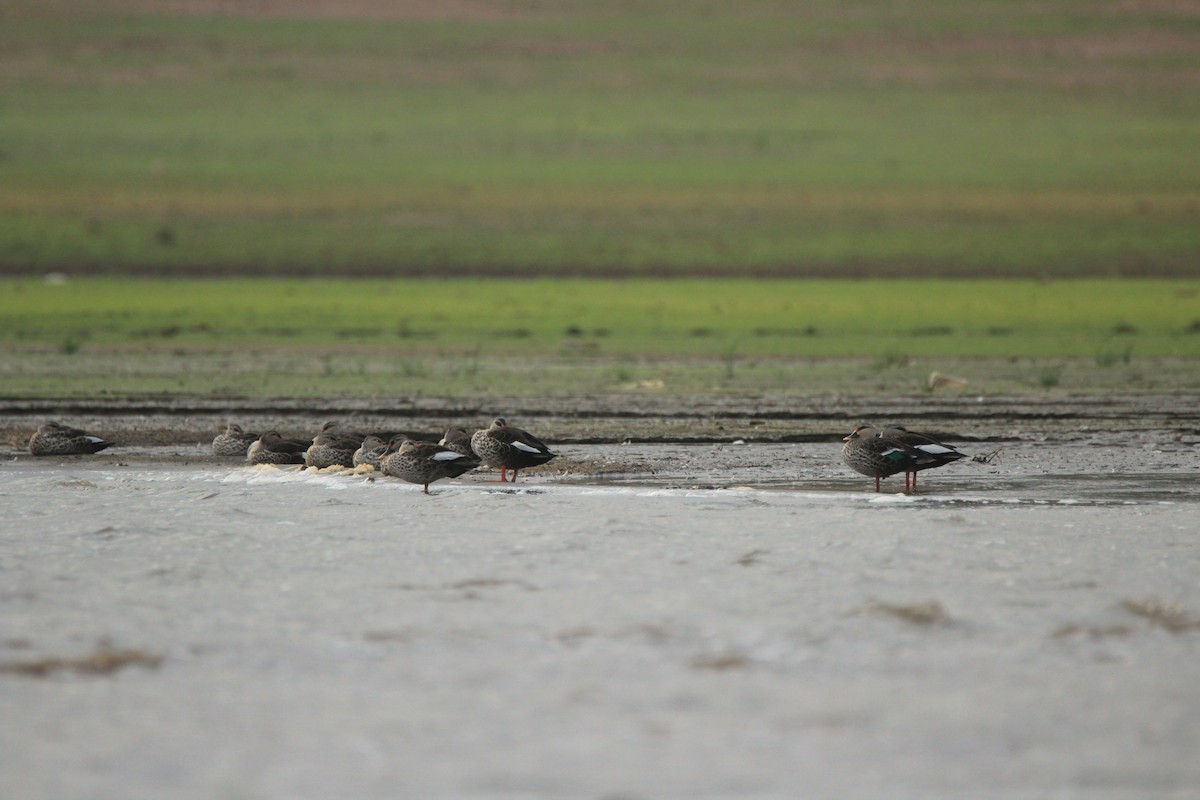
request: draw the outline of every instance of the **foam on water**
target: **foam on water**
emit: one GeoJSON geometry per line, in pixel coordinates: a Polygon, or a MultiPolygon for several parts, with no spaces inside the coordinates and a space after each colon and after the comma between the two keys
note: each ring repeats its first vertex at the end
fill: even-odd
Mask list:
{"type": "MultiPolygon", "coordinates": [[[[470,480],[437,482],[429,490],[435,494],[454,493],[488,496],[526,496],[638,498],[691,501],[700,500],[729,507],[765,503],[783,505],[799,503],[829,506],[861,506],[881,508],[923,508],[957,506],[1013,506],[1017,505],[1074,506],[1137,505],[1135,501],[1124,499],[1041,498],[1010,495],[952,494],[948,493],[913,495],[894,493],[813,491],[797,488],[737,486],[671,487],[629,483],[613,484],[534,482],[514,486],[470,480]]],[[[158,475],[153,480],[206,479],[221,483],[257,486],[282,485],[308,485],[336,491],[351,489],[378,491],[402,490],[420,492],[420,486],[382,476],[342,469],[322,470],[261,465],[227,472],[191,475],[177,470],[158,475]]]]}
{"type": "MultiPolygon", "coordinates": [[[[874,508],[912,508],[1014,506],[1087,507],[1158,505],[1200,500],[1193,472],[1158,473],[1132,472],[1120,474],[1049,473],[991,475],[979,480],[940,481],[934,488],[911,496],[891,491],[880,494],[865,490],[856,479],[813,478],[798,477],[786,482],[752,483],[735,474],[727,485],[711,479],[719,476],[699,473],[694,483],[676,474],[669,477],[650,475],[608,477],[532,475],[516,485],[501,484],[480,474],[435,483],[430,490],[433,494],[458,493],[498,496],[638,497],[687,502],[701,501],[733,507],[746,503],[803,504],[874,508]]],[[[121,466],[99,461],[58,464],[22,461],[3,464],[6,488],[43,485],[52,476],[59,491],[70,487],[62,481],[83,480],[99,486],[204,482],[249,486],[311,486],[339,492],[348,490],[421,492],[421,487],[372,472],[339,468],[322,469],[269,465],[215,468],[211,465],[121,466]]]]}

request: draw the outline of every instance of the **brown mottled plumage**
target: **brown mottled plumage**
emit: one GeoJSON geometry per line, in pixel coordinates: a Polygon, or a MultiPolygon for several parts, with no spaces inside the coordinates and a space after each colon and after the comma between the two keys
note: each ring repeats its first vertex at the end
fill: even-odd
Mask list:
{"type": "Polygon", "coordinates": [[[842,458],[845,463],[860,474],[874,478],[876,491],[880,491],[880,479],[901,472],[908,471],[918,464],[926,461],[927,457],[908,445],[879,438],[875,429],[869,425],[862,425],[855,428],[850,434],[843,438],[842,458]]]}
{"type": "Polygon", "coordinates": [[[269,431],[261,435],[249,448],[246,455],[247,463],[252,464],[304,464],[305,453],[312,441],[301,441],[284,439],[277,431],[269,431]]]}
{"type": "Polygon", "coordinates": [[[250,445],[261,436],[257,433],[246,432],[237,424],[230,423],[224,432],[217,435],[212,442],[212,449],[214,454],[220,456],[245,457],[250,445]]]}
{"type": "Polygon", "coordinates": [[[518,471],[522,469],[541,465],[556,457],[543,442],[524,430],[511,426],[502,418],[496,418],[487,429],[476,431],[471,438],[471,448],[484,463],[493,468],[497,467],[501,469],[501,482],[506,481],[506,470],[511,469],[513,473],[511,481],[516,482],[518,471]]]}
{"type": "Polygon", "coordinates": [[[443,446],[465,455],[473,457],[478,457],[471,446],[472,434],[463,427],[448,427],[438,443],[443,446]]]}
{"type": "Polygon", "coordinates": [[[30,437],[28,445],[31,454],[37,456],[88,454],[95,453],[108,447],[112,444],[101,437],[53,421],[49,421],[40,426],[30,437]]]}
{"type": "Polygon", "coordinates": [[[381,470],[385,475],[396,477],[411,483],[423,485],[423,490],[427,495],[429,484],[443,478],[457,477],[479,466],[480,460],[431,442],[420,442],[397,437],[390,444],[380,460],[381,470]]]}
{"type": "Polygon", "coordinates": [[[364,465],[369,465],[380,470],[380,460],[387,447],[387,443],[376,435],[370,434],[365,437],[361,445],[353,455],[353,465],[356,467],[364,465]]]}
{"type": "Polygon", "coordinates": [[[361,446],[363,439],[355,436],[323,432],[317,435],[305,453],[304,462],[307,467],[325,468],[333,466],[354,467],[353,459],[355,451],[361,446]]]}

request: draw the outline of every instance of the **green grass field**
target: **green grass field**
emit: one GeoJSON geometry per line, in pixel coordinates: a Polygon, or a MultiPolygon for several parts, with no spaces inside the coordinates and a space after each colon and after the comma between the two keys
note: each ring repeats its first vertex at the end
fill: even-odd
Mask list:
{"type": "MultiPolygon", "coordinates": [[[[288,3],[266,0],[241,4],[126,0],[0,0],[0,272],[15,274],[48,271],[190,275],[759,276],[1197,276],[1200,235],[1200,19],[1190,4],[1100,4],[1090,1],[932,3],[689,2],[605,3],[288,3]]],[[[695,326],[722,327],[697,312],[695,326]]]]}
{"type": "Polygon", "coordinates": [[[32,279],[0,280],[0,398],[125,396],[164,393],[199,396],[336,397],[540,395],[620,391],[721,392],[917,392],[935,369],[968,379],[972,392],[1199,390],[1200,381],[1200,280],[969,281],[887,280],[343,280],[277,279],[226,280],[78,279],[59,284],[32,279]]]}
{"type": "Polygon", "coordinates": [[[263,279],[230,280],[162,280],[80,279],[58,285],[30,279],[11,279],[0,284],[0,345],[71,349],[86,345],[128,345],[240,347],[252,344],[334,347],[343,345],[374,346],[411,354],[579,354],[723,357],[729,355],[807,357],[902,354],[912,356],[1087,356],[1131,350],[1141,356],[1200,356],[1200,280],[964,281],[880,280],[483,280],[331,281],[263,279]]]}
{"type": "Polygon", "coordinates": [[[0,398],[134,396],[152,394],[294,398],[439,396],[458,397],[573,395],[608,392],[739,393],[912,393],[927,390],[930,372],[939,371],[969,380],[969,393],[1200,391],[1200,280],[972,281],[882,280],[478,280],[326,281],[281,279],[195,280],[80,279],[57,285],[29,278],[0,281],[0,398]]]}

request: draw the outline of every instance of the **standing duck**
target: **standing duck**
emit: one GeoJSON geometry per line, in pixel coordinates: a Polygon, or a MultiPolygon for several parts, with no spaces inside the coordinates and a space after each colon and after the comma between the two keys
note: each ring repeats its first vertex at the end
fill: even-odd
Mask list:
{"type": "Polygon", "coordinates": [[[902,426],[895,425],[886,427],[879,434],[881,439],[902,443],[928,456],[929,460],[912,466],[905,471],[906,492],[910,490],[909,481],[911,476],[911,491],[916,491],[917,472],[926,469],[940,467],[967,456],[953,447],[944,444],[925,434],[910,431],[902,426]]]}
{"type": "Polygon", "coordinates": [[[373,434],[369,434],[364,439],[361,446],[354,452],[352,460],[354,467],[368,465],[380,470],[380,460],[388,445],[379,437],[373,434]]]}
{"type": "Polygon", "coordinates": [[[842,459],[849,467],[863,475],[875,478],[875,491],[880,492],[880,479],[901,472],[911,471],[917,464],[926,462],[930,458],[905,443],[880,438],[874,428],[869,425],[860,425],[843,439],[842,459]]]}
{"type": "Polygon", "coordinates": [[[212,442],[212,449],[214,454],[220,456],[228,456],[245,457],[248,449],[253,442],[259,438],[260,434],[256,433],[245,432],[239,425],[230,422],[224,432],[217,435],[212,442]]]}
{"type": "Polygon", "coordinates": [[[109,447],[112,443],[102,438],[79,429],[72,428],[53,421],[49,421],[40,426],[30,437],[28,445],[31,454],[37,456],[88,454],[95,453],[109,447]]]}
{"type": "Polygon", "coordinates": [[[454,478],[480,466],[480,460],[431,442],[422,442],[396,437],[388,445],[379,462],[383,474],[401,479],[411,483],[423,485],[424,494],[429,494],[429,484],[443,478],[454,478]]]}
{"type": "Polygon", "coordinates": [[[361,445],[365,437],[360,437],[327,432],[322,432],[317,435],[304,453],[304,464],[308,467],[314,467],[321,469],[334,466],[353,467],[354,454],[361,445]]]}
{"type": "Polygon", "coordinates": [[[506,470],[512,469],[511,482],[515,483],[520,469],[542,465],[557,456],[543,442],[524,430],[511,426],[502,418],[497,418],[491,424],[489,428],[475,432],[471,438],[471,448],[485,464],[493,468],[499,467],[501,471],[500,482],[506,482],[506,470]]]}
{"type": "Polygon", "coordinates": [[[312,442],[285,439],[276,431],[269,431],[261,435],[248,449],[246,456],[247,463],[252,465],[263,464],[303,464],[305,460],[305,453],[312,442]]]}

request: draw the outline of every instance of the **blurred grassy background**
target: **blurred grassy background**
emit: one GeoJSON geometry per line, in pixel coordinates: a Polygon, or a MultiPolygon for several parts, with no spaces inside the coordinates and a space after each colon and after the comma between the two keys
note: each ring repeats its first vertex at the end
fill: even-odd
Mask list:
{"type": "Polygon", "coordinates": [[[951,2],[572,2],[317,0],[160,0],[0,0],[0,270],[10,275],[48,271],[170,275],[471,276],[1196,276],[1200,242],[1200,9],[1195,3],[987,0],[951,2]]]}
{"type": "Polygon", "coordinates": [[[35,279],[10,280],[0,299],[0,345],[52,345],[65,352],[87,346],[235,347],[250,342],[289,347],[363,346],[437,356],[537,356],[572,354],[582,357],[670,356],[822,356],[871,355],[880,358],[1010,356],[1200,356],[1200,280],[1098,279],[1044,282],[1001,280],[938,280],[934,286],[922,279],[805,280],[769,279],[535,279],[354,280],[274,279],[143,281],[90,278],[55,284],[35,279]]]}
{"type": "Polygon", "coordinates": [[[1200,279],[1084,279],[1067,281],[912,279],[540,279],[342,280],[290,279],[74,279],[62,283],[10,278],[0,294],[0,398],[125,396],[151,394],[254,397],[535,397],[605,393],[905,393],[933,391],[932,372],[966,379],[946,389],[978,395],[1000,392],[1196,392],[1200,386],[1200,279]]]}

